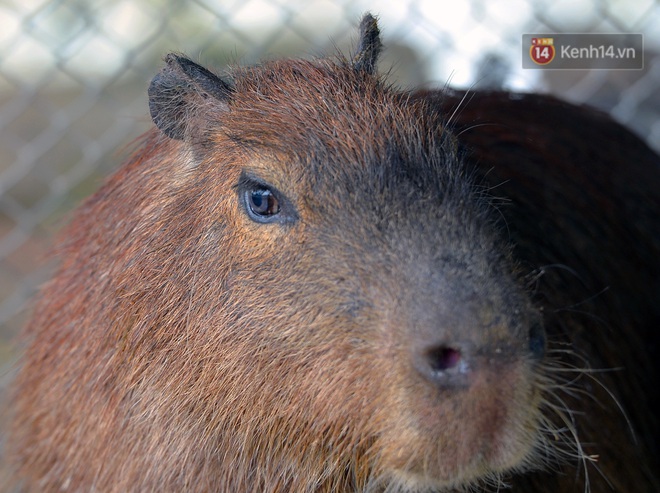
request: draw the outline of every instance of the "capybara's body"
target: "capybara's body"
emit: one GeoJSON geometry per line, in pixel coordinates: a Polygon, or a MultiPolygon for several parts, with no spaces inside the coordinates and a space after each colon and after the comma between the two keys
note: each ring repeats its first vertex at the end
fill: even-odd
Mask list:
{"type": "Polygon", "coordinates": [[[403,93],[390,87],[374,74],[380,43],[374,19],[364,18],[359,47],[353,59],[284,60],[235,71],[224,80],[175,54],[150,86],[150,110],[156,126],[130,160],[76,213],[61,240],[59,272],[43,289],[26,333],[27,349],[16,383],[8,450],[18,491],[355,492],[409,492],[490,491],[509,483],[516,492],[657,492],[657,408],[658,238],[660,160],[638,139],[602,115],[542,97],[501,94],[403,93]]]}

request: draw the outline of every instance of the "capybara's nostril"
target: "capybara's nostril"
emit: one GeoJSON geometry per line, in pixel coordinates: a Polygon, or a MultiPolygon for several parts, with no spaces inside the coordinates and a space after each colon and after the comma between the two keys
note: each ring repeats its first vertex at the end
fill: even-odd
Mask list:
{"type": "Polygon", "coordinates": [[[461,357],[461,353],[458,349],[442,345],[444,346],[435,347],[430,349],[425,352],[425,357],[430,368],[435,372],[441,372],[452,369],[460,363],[461,357]]]}
{"type": "Polygon", "coordinates": [[[529,349],[533,357],[537,359],[541,359],[545,355],[546,347],[546,341],[545,330],[542,324],[539,322],[531,325],[529,332],[529,349]]]}
{"type": "Polygon", "coordinates": [[[439,344],[417,349],[413,355],[413,364],[418,373],[423,376],[426,380],[434,385],[442,387],[447,386],[461,386],[466,384],[466,370],[468,366],[465,361],[465,356],[459,348],[443,344],[439,344]]]}

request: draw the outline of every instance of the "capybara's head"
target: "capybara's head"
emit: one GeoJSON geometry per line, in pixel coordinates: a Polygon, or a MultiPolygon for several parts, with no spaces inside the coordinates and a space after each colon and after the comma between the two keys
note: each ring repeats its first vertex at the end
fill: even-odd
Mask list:
{"type": "Polygon", "coordinates": [[[28,450],[48,440],[50,452],[30,458],[46,478],[61,477],[60,487],[109,484],[167,490],[278,491],[421,491],[466,486],[534,465],[543,440],[540,436],[543,381],[539,371],[546,347],[541,317],[530,301],[518,266],[513,262],[488,192],[464,170],[456,141],[445,128],[446,116],[392,88],[374,73],[380,45],[375,19],[366,15],[354,58],[276,61],[236,70],[222,79],[180,55],[171,55],[149,89],[151,116],[159,129],[149,134],[142,150],[84,206],[67,233],[60,272],[46,289],[31,329],[34,335],[48,327],[48,338],[25,357],[43,369],[22,375],[19,409],[38,394],[45,411],[30,418],[31,435],[16,433],[28,450]],[[98,467],[75,467],[91,458],[98,467]]]}

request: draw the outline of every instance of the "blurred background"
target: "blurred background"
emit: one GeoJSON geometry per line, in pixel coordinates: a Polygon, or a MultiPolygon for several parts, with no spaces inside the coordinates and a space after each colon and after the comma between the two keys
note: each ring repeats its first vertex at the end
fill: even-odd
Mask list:
{"type": "Polygon", "coordinates": [[[406,89],[415,86],[495,87],[553,93],[575,102],[586,102],[607,111],[660,151],[660,0],[239,0],[0,0],[0,389],[10,379],[17,352],[11,341],[29,313],[29,299],[53,267],[44,259],[53,235],[62,225],[71,209],[95,189],[125,158],[123,149],[150,126],[145,89],[162,64],[162,56],[171,51],[182,52],[220,73],[227,63],[253,63],[264,57],[312,56],[341,50],[346,53],[354,45],[359,19],[366,10],[378,15],[386,49],[379,68],[406,89]],[[558,71],[521,69],[521,34],[563,32],[644,33],[644,70],[634,71],[558,71]]]}

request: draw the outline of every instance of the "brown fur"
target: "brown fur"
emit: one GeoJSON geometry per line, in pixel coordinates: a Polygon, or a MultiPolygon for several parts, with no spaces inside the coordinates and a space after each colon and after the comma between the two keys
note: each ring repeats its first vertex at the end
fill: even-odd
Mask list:
{"type": "MultiPolygon", "coordinates": [[[[657,423],[649,406],[634,397],[649,388],[651,369],[643,342],[652,343],[650,295],[657,278],[628,271],[631,255],[604,247],[602,262],[588,257],[623,231],[608,228],[607,220],[632,221],[636,206],[600,218],[568,206],[554,209],[539,201],[554,144],[551,131],[545,148],[522,126],[468,127],[485,115],[471,115],[466,104],[447,122],[459,101],[450,94],[405,94],[389,87],[373,73],[380,45],[374,20],[363,21],[359,52],[351,59],[285,60],[233,71],[231,79],[220,79],[174,54],[150,88],[152,117],[159,128],[149,133],[135,155],[77,212],[61,239],[59,272],[43,290],[25,335],[29,343],[16,384],[10,446],[17,486],[26,491],[400,491],[404,492],[480,490],[511,481],[519,492],[581,491],[588,472],[593,491],[606,491],[606,480],[618,491],[653,491],[657,483],[649,456],[657,423]],[[261,185],[278,196],[281,214],[269,223],[249,215],[244,196],[261,185]],[[592,319],[560,312],[607,286],[609,299],[594,296],[593,312],[607,323],[599,332],[592,319]],[[560,262],[585,276],[582,281],[549,268],[542,277],[537,269],[560,262]],[[529,176],[510,176],[509,161],[534,164],[529,176]],[[514,204],[501,209],[508,223],[499,221],[493,194],[509,196],[514,204]],[[537,221],[547,214],[559,230],[546,238],[537,221]],[[578,366],[622,370],[593,374],[572,370],[578,354],[578,366]],[[507,148],[495,153],[502,128],[508,129],[507,148]],[[593,220],[602,226],[592,236],[580,230],[593,220]],[[632,310],[620,296],[622,286],[638,305],[632,310]],[[580,460],[599,453],[599,471],[580,460]],[[630,428],[651,435],[633,441],[630,428]],[[489,193],[483,186],[512,181],[489,193]],[[481,132],[493,136],[494,142],[478,140],[481,132]]],[[[657,223],[640,221],[625,240],[640,250],[639,264],[657,269],[656,245],[645,240],[657,223]]],[[[609,121],[601,124],[621,134],[621,146],[653,167],[659,161],[643,144],[609,121]]],[[[598,185],[596,211],[618,200],[610,183],[598,185]]],[[[569,193],[570,175],[548,182],[548,193],[569,193]]],[[[658,202],[651,186],[639,199],[658,202]]],[[[612,161],[618,181],[631,179],[612,161]]]]}

